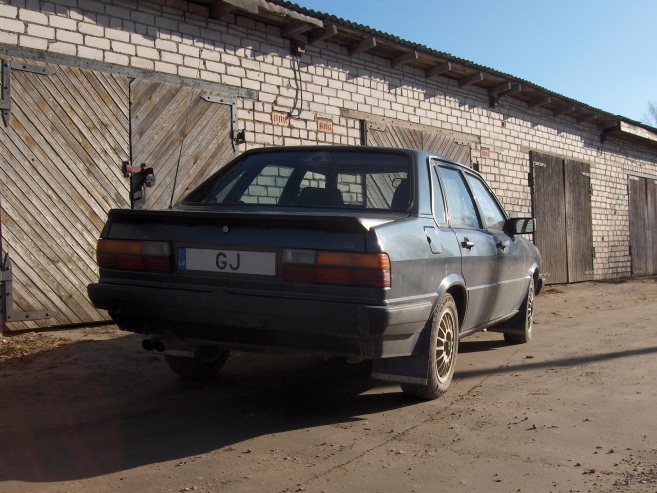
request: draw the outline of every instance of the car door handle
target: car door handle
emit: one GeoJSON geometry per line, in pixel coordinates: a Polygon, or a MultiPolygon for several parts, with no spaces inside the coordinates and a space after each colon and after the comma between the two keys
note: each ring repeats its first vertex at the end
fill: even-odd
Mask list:
{"type": "Polygon", "coordinates": [[[504,242],[501,241],[497,243],[496,246],[503,251],[509,246],[509,242],[508,241],[504,242]]]}
{"type": "Polygon", "coordinates": [[[472,249],[474,246],[475,248],[475,243],[470,241],[468,238],[463,238],[465,239],[461,242],[461,246],[467,249],[472,249]]]}

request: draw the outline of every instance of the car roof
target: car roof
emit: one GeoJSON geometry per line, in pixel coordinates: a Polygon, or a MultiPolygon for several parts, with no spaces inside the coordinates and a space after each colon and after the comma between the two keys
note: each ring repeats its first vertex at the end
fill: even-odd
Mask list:
{"type": "Polygon", "coordinates": [[[448,164],[465,168],[472,171],[472,169],[445,156],[440,154],[424,150],[405,148],[382,147],[366,146],[334,145],[303,145],[301,146],[287,146],[265,147],[253,148],[245,151],[245,155],[269,153],[274,152],[284,152],[335,151],[346,151],[369,152],[375,153],[386,152],[401,153],[411,155],[418,161],[422,161],[430,157],[438,159],[448,164]]]}

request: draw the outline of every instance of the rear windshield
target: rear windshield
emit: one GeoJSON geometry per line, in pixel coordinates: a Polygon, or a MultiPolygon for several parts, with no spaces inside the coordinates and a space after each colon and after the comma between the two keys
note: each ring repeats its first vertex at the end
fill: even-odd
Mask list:
{"type": "Polygon", "coordinates": [[[408,208],[410,195],[409,182],[410,157],[401,154],[391,153],[322,150],[310,151],[275,152],[248,156],[219,171],[193,192],[184,200],[185,204],[219,204],[294,207],[314,207],[319,208],[403,210],[408,208]]]}

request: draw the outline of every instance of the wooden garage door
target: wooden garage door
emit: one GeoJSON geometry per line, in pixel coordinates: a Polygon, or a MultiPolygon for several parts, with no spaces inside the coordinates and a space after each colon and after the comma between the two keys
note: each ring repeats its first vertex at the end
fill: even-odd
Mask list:
{"type": "Polygon", "coordinates": [[[629,192],[630,246],[633,275],[646,275],[657,274],[657,180],[642,177],[628,176],[629,182],[628,186],[629,192]]]}
{"type": "Polygon", "coordinates": [[[591,207],[590,165],[584,162],[569,160],[537,152],[531,152],[534,215],[537,220],[537,230],[534,236],[536,244],[542,255],[542,271],[546,278],[546,282],[552,284],[583,281],[592,279],[594,258],[591,207]]]}
{"type": "Polygon", "coordinates": [[[137,208],[163,209],[175,204],[202,181],[221,167],[235,155],[231,139],[232,111],[232,102],[224,100],[219,93],[159,82],[137,79],[130,83],[132,161],[134,165],[146,164],[153,167],[156,180],[155,186],[145,189],[146,199],[135,204],[137,208]]]}
{"type": "Polygon", "coordinates": [[[25,321],[8,324],[11,330],[103,320],[106,315],[97,311],[87,299],[86,285],[96,280],[95,245],[109,208],[128,206],[127,183],[121,173],[121,162],[128,158],[128,80],[122,76],[14,59],[11,63],[10,89],[11,99],[9,124],[0,126],[0,150],[2,157],[0,176],[0,197],[3,255],[8,252],[13,266],[13,310],[19,312],[57,311],[55,319],[32,321],[25,315],[25,321]]]}
{"type": "Polygon", "coordinates": [[[387,123],[366,121],[365,125],[366,145],[374,146],[419,149],[437,153],[464,165],[471,166],[471,148],[469,143],[460,141],[457,137],[446,133],[444,134],[437,131],[434,133],[425,129],[394,125],[387,123]]]}

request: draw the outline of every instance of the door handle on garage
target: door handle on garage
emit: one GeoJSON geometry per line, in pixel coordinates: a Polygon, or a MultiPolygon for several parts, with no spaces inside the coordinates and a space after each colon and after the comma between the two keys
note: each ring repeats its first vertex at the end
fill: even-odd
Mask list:
{"type": "Polygon", "coordinates": [[[475,243],[471,242],[467,237],[461,242],[461,246],[467,249],[472,249],[474,246],[475,248],[475,243]]]}

